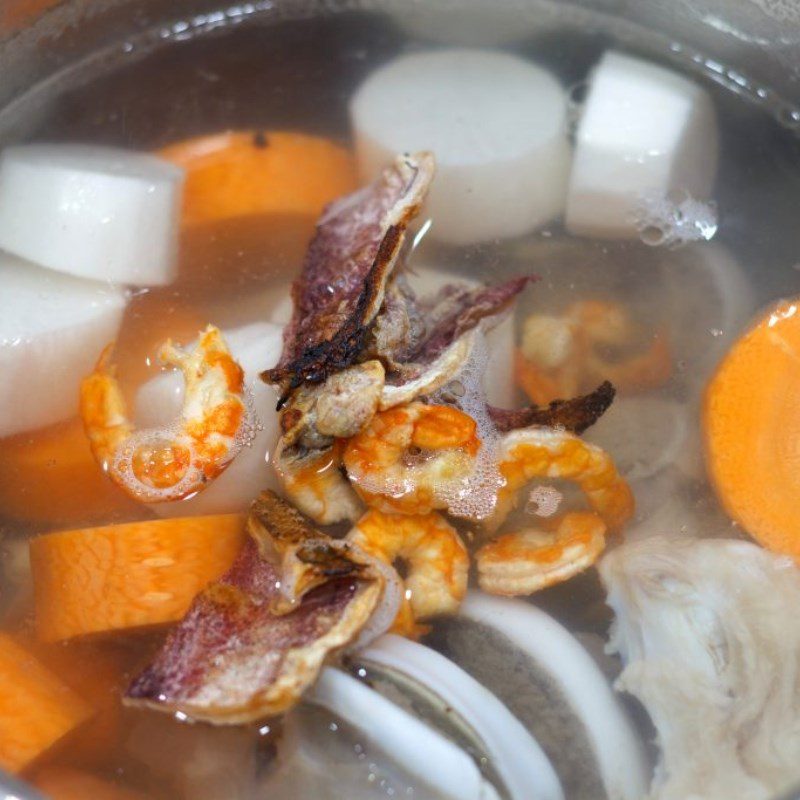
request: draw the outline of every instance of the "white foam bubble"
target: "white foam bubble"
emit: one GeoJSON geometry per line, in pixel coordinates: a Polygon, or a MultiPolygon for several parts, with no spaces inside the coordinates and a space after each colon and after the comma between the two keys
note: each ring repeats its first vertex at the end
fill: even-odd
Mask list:
{"type": "Polygon", "coordinates": [[[685,192],[669,192],[653,191],[640,196],[634,207],[633,220],[641,241],[651,246],[678,247],[695,241],[707,241],[713,238],[718,228],[718,220],[716,203],[712,201],[700,201],[685,192]]]}
{"type": "Polygon", "coordinates": [[[483,330],[479,330],[470,356],[457,376],[459,391],[455,394],[444,389],[431,398],[435,402],[456,407],[473,418],[477,425],[477,431],[481,444],[471,472],[467,478],[445,489],[444,494],[449,512],[455,516],[478,520],[488,518],[495,510],[498,490],[503,486],[504,482],[497,465],[499,434],[489,415],[483,378],[490,361],[490,353],[483,330]]]}
{"type": "Polygon", "coordinates": [[[116,452],[110,469],[132,494],[148,502],[166,502],[190,494],[198,486],[202,485],[203,476],[196,464],[196,455],[188,437],[180,437],[175,425],[159,429],[147,429],[135,432],[116,452]],[[189,466],[179,481],[172,486],[159,488],[144,482],[136,475],[133,464],[135,455],[143,448],[150,447],[160,449],[170,445],[177,445],[189,452],[189,466]]]}
{"type": "Polygon", "coordinates": [[[525,509],[526,514],[539,516],[545,518],[552,516],[556,513],[563,499],[563,495],[555,488],[551,486],[537,486],[530,492],[525,509]]]}

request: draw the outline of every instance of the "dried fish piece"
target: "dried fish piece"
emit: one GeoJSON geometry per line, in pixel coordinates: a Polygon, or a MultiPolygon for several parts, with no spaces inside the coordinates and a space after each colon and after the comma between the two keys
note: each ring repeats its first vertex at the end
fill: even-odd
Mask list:
{"type": "Polygon", "coordinates": [[[401,253],[407,225],[418,214],[434,175],[434,156],[424,153],[401,156],[370,186],[331,204],[320,219],[315,236],[309,247],[300,277],[293,286],[294,314],[284,333],[284,351],[278,366],[262,374],[263,379],[281,386],[281,405],[285,404],[292,390],[306,383],[321,383],[330,375],[354,363],[362,353],[370,328],[384,301],[386,285],[401,253]]]}
{"type": "Polygon", "coordinates": [[[613,402],[616,392],[611,383],[606,380],[591,393],[568,400],[556,400],[545,406],[531,406],[523,409],[513,410],[498,409],[490,406],[488,412],[497,429],[504,432],[531,426],[540,426],[563,429],[571,433],[580,434],[597,422],[613,402]]]}
{"type": "Polygon", "coordinates": [[[295,510],[267,491],[257,501],[248,523],[250,537],[231,569],[196,598],[183,621],[169,635],[157,657],[131,684],[125,695],[125,704],[178,713],[217,724],[240,724],[280,713],[292,706],[315,679],[326,659],[358,638],[377,611],[388,628],[398,608],[399,595],[390,584],[392,568],[314,530],[295,510]],[[289,578],[289,600],[282,584],[289,578]]]}

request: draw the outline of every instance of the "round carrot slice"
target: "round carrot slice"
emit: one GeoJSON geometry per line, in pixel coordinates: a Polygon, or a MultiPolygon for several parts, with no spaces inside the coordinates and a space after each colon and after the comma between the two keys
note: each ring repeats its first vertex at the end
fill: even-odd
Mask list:
{"type": "Polygon", "coordinates": [[[800,516],[797,512],[797,499],[800,494],[800,406],[796,400],[800,387],[800,298],[780,302],[739,339],[719,366],[706,391],[703,412],[703,423],[707,465],[719,498],[729,515],[760,543],[771,550],[790,555],[800,562],[800,516]]]}
{"type": "Polygon", "coordinates": [[[160,151],[158,155],[187,170],[184,192],[182,224],[189,226],[236,217],[277,213],[318,216],[326,203],[353,190],[357,183],[355,161],[346,149],[326,139],[295,132],[241,131],[200,137],[170,145],[160,151]]]}
{"type": "Polygon", "coordinates": [[[244,519],[240,514],[157,520],[59,532],[37,537],[30,544],[37,637],[43,641],[59,641],[77,636],[143,628],[181,619],[197,593],[224,573],[232,563],[244,540],[244,519]]]}

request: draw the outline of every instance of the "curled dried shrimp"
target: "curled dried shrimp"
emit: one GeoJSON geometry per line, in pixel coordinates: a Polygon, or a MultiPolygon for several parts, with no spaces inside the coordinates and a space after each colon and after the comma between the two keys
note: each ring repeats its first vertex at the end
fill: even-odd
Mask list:
{"type": "Polygon", "coordinates": [[[432,510],[447,508],[453,493],[472,473],[476,455],[481,445],[477,435],[477,425],[470,416],[454,407],[414,403],[378,413],[360,433],[347,441],[343,456],[343,462],[353,486],[368,506],[387,513],[426,514],[432,510]]]}
{"type": "Polygon", "coordinates": [[[605,380],[611,381],[618,390],[629,393],[657,388],[668,380],[672,372],[672,355],[666,334],[662,330],[651,334],[649,346],[642,352],[633,347],[641,338],[643,333],[620,304],[596,300],[573,302],[562,315],[532,314],[524,323],[521,347],[517,354],[515,370],[517,381],[533,402],[541,404],[560,398],[574,396],[605,380]],[[609,357],[608,351],[623,352],[622,357],[609,357]]]}
{"type": "Polygon", "coordinates": [[[441,614],[455,613],[466,593],[469,564],[469,558],[466,548],[456,530],[440,515],[434,512],[422,515],[400,515],[386,514],[373,509],[367,512],[356,524],[345,540],[369,554],[389,563],[404,562],[406,594],[393,627],[394,632],[413,636],[424,631],[416,622],[441,614]]]}
{"type": "Polygon", "coordinates": [[[629,485],[619,474],[610,456],[600,448],[585,442],[575,435],[556,429],[530,427],[506,434],[500,442],[498,456],[498,465],[505,484],[499,491],[496,511],[487,522],[487,528],[494,531],[498,529],[516,503],[517,492],[530,481],[539,478],[565,479],[576,482],[586,496],[593,511],[597,513],[610,530],[617,530],[633,515],[634,501],[629,485]]]}
{"type": "Polygon", "coordinates": [[[287,498],[303,513],[318,524],[327,525],[347,520],[354,521],[362,514],[363,506],[342,472],[342,460],[343,440],[337,440],[329,447],[317,450],[307,450],[296,447],[288,447],[282,439],[275,452],[274,464],[277,475],[287,498]]]}
{"type": "Polygon", "coordinates": [[[104,349],[93,372],[83,380],[80,391],[80,412],[93,454],[112,479],[131,496],[145,502],[160,502],[182,499],[200,491],[226,468],[247,441],[249,415],[244,395],[244,377],[242,369],[233,358],[219,330],[209,325],[200,335],[199,341],[191,351],[186,351],[168,341],[160,349],[159,357],[162,363],[179,368],[183,374],[186,388],[181,416],[175,424],[162,430],[136,430],[128,418],[126,406],[111,359],[112,344],[104,349]]]}
{"type": "Polygon", "coordinates": [[[597,514],[584,512],[564,514],[554,532],[531,529],[524,529],[503,535],[483,546],[476,554],[479,586],[489,593],[510,596],[530,594],[557,583],[567,580],[592,565],[604,549],[606,526],[597,514]]]}

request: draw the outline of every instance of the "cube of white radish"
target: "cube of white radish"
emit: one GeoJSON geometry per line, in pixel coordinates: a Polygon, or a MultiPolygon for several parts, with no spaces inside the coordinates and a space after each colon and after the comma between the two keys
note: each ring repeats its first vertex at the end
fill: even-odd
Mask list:
{"type": "Polygon", "coordinates": [[[5,149],[0,157],[0,247],[45,267],[83,277],[140,286],[169,284],[176,274],[179,221],[184,171],[152,155],[110,148],[79,145],[29,145],[5,149]]]}
{"type": "MultiPolygon", "coordinates": [[[[260,427],[250,445],[243,447],[230,466],[203,491],[184,501],[153,504],[152,509],[162,517],[245,511],[260,491],[267,488],[278,489],[278,483],[271,462],[271,455],[279,435],[278,418],[276,411],[277,396],[274,388],[263,383],[259,377],[259,372],[276,364],[282,348],[282,328],[269,323],[256,323],[222,333],[233,355],[244,370],[246,386],[250,392],[260,427]]],[[[149,427],[156,427],[175,420],[179,414],[183,400],[184,386],[180,372],[167,372],[146,382],[137,392],[135,403],[135,417],[138,424],[149,427]]]]}
{"type": "MultiPolygon", "coordinates": [[[[484,377],[484,386],[488,403],[501,408],[514,408],[516,392],[513,373],[514,341],[514,319],[512,313],[505,313],[498,324],[488,332],[486,339],[490,357],[484,377]]],[[[448,271],[425,266],[414,266],[409,276],[409,283],[420,298],[434,294],[444,286],[454,283],[467,283],[476,288],[481,284],[477,281],[448,271]]]]}
{"type": "Polygon", "coordinates": [[[636,237],[635,211],[642,197],[655,193],[662,195],[674,190],[681,190],[698,199],[707,199],[711,193],[717,168],[718,140],[715,110],[708,94],[694,82],[666,68],[615,52],[606,52],[592,73],[588,95],[579,125],[567,200],[565,223],[571,233],[611,238],[636,237]]]}
{"type": "Polygon", "coordinates": [[[433,223],[429,236],[458,245],[524,234],[560,215],[563,209],[571,154],[566,135],[566,100],[564,90],[549,72],[523,59],[505,53],[468,49],[450,49],[402,56],[374,72],[353,96],[350,109],[360,168],[364,179],[371,179],[400,152],[430,150],[437,158],[437,172],[426,209],[433,223]]]}
{"type": "Polygon", "coordinates": [[[127,299],[123,289],[46,270],[0,251],[0,437],[35,429],[75,416],[78,412],[80,382],[91,370],[102,348],[116,338],[127,299]]]}

